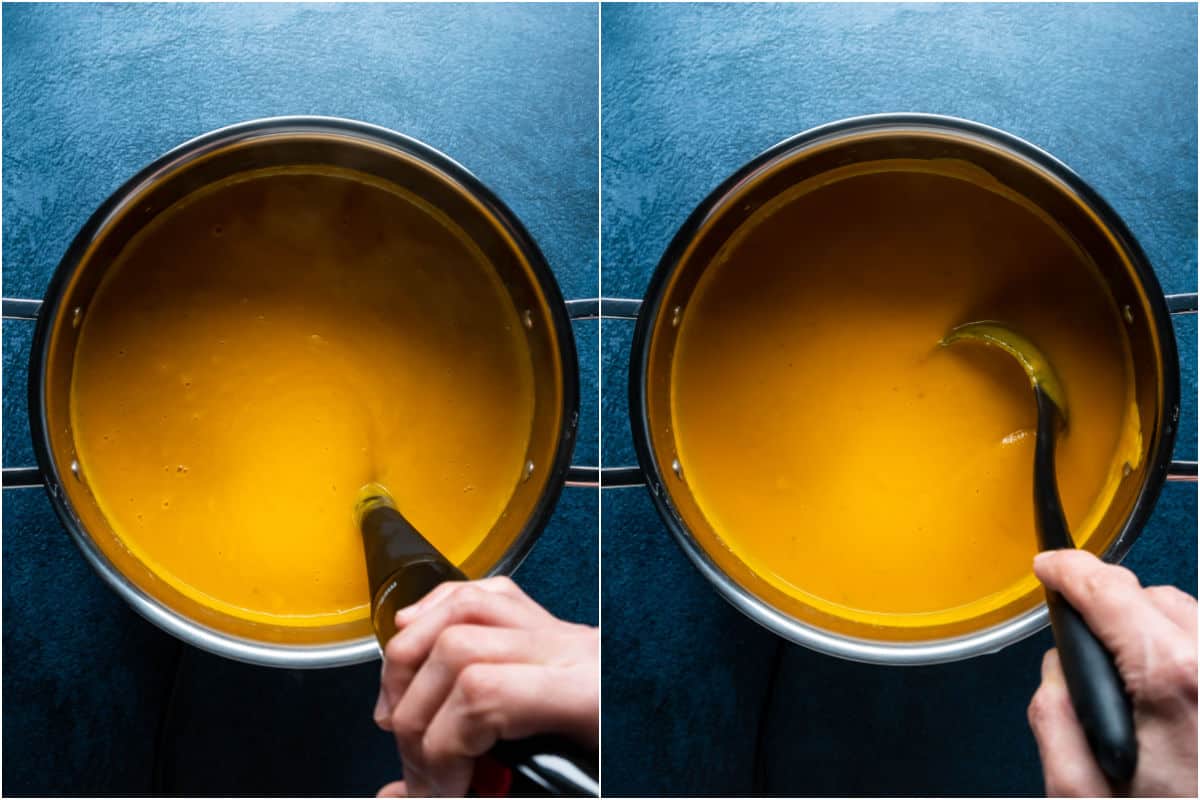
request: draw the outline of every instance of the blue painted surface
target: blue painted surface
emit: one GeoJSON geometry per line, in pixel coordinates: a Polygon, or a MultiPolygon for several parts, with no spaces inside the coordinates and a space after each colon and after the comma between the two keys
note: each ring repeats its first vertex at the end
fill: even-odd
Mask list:
{"type": "MultiPolygon", "coordinates": [[[[726,176],[776,141],[824,122],[873,112],[916,111],[958,115],[1008,130],[1056,154],[1098,189],[1131,226],[1169,293],[1196,290],[1196,6],[1054,5],[605,5],[602,10],[603,291],[606,295],[640,297],[668,240],[693,207],[726,176]]],[[[996,655],[961,664],[902,670],[851,664],[786,645],[773,687],[769,668],[778,641],[720,602],[671,542],[644,490],[606,491],[603,501],[604,777],[606,794],[741,794],[756,790],[788,795],[1039,794],[1042,780],[1024,713],[1048,639],[1047,632],[996,655]]],[[[1172,583],[1196,594],[1196,487],[1176,485],[1166,487],[1154,515],[1127,561],[1146,583],[1172,583]]],[[[607,322],[602,330],[604,464],[633,462],[625,404],[630,325],[607,322]]],[[[1177,455],[1196,457],[1196,319],[1178,321],[1184,397],[1177,455]]]]}
{"type": "MultiPolygon", "coordinates": [[[[414,136],[457,159],[493,189],[526,225],[551,263],[566,298],[597,294],[597,12],[595,5],[491,6],[273,5],[6,6],[3,10],[3,275],[5,296],[40,297],[72,235],[109,193],[160,153],[204,131],[239,121],[280,114],[323,114],[361,119],[414,136]]],[[[179,650],[174,641],[134,615],[90,572],[39,491],[6,492],[3,516],[3,684],[4,794],[127,794],[163,790],[199,794],[362,794],[398,773],[390,739],[370,726],[378,665],[304,674],[252,668],[184,649],[172,727],[159,743],[156,732],[179,650]],[[156,756],[161,767],[157,785],[151,772],[156,756]]],[[[597,621],[596,492],[569,488],[517,579],[552,611],[577,621],[597,621]]],[[[5,465],[32,464],[25,400],[30,324],[4,322],[3,456],[5,465]]],[[[575,459],[594,464],[598,453],[598,336],[595,322],[576,327],[581,367],[581,433],[575,459]]]]}

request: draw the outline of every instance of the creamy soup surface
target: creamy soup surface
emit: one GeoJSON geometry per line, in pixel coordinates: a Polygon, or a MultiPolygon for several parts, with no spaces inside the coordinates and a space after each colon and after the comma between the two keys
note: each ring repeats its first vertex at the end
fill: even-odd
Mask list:
{"type": "Polygon", "coordinates": [[[1032,466],[1036,413],[1032,391],[1016,360],[995,349],[966,344],[939,349],[938,340],[956,324],[977,319],[1004,320],[1040,346],[1058,371],[1067,395],[1071,425],[1057,448],[1060,493],[1078,543],[1087,543],[1128,462],[1137,467],[1140,450],[1128,347],[1117,311],[1091,264],[1044,217],[995,186],[985,189],[965,165],[905,161],[847,168],[818,186],[798,186],[743,224],[708,268],[683,312],[673,366],[671,404],[680,465],[690,490],[723,548],[788,596],[832,614],[867,624],[906,627],[952,622],[1038,591],[1030,569],[1036,541],[1032,504],[1032,466]]]}
{"type": "Polygon", "coordinates": [[[122,543],[176,589],[236,618],[301,627],[366,618],[367,589],[361,544],[352,513],[358,489],[372,479],[387,485],[405,515],[451,560],[461,565],[497,522],[521,475],[533,416],[532,365],[517,312],[484,256],[446,219],[414,198],[339,172],[314,169],[253,173],[206,189],[163,213],[127,247],[86,310],[73,374],[71,410],[81,471],[122,543]]]}

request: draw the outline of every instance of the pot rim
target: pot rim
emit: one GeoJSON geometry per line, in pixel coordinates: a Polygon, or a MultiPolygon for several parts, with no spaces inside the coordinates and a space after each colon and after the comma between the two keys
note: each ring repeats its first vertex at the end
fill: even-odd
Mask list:
{"type": "Polygon", "coordinates": [[[669,243],[650,280],[633,335],[629,380],[629,409],[635,451],[653,501],[668,530],[685,555],[726,601],[757,623],[785,639],[823,653],[854,661],[887,665],[919,665],[951,662],[996,652],[1043,629],[1049,622],[1045,603],[1005,621],[971,633],[919,642],[872,640],[834,633],[786,614],[741,586],[714,562],[700,546],[673,505],[653,448],[646,398],[650,337],[656,326],[669,282],[689,245],[711,214],[735,194],[747,177],[809,145],[867,131],[925,131],[969,135],[1000,147],[1026,164],[1043,169],[1067,185],[1093,211],[1126,254],[1146,294],[1163,359],[1163,426],[1155,450],[1149,454],[1146,479],[1120,532],[1102,556],[1107,562],[1120,562],[1148,520],[1166,478],[1176,436],[1180,397],[1177,347],[1164,293],[1145,253],[1121,218],[1087,182],[1054,156],[1019,137],[991,126],[951,116],[920,113],[883,113],[851,117],[824,124],[788,138],[762,152],[717,186],[690,214],[669,243]]]}
{"type": "Polygon", "coordinates": [[[186,141],[163,154],[122,184],[92,213],[71,242],[49,282],[33,334],[29,364],[28,407],[34,453],[54,510],[83,555],[104,581],[140,615],[182,641],[218,655],[256,665],[290,668],[323,668],[361,663],[379,658],[380,649],[373,635],[335,644],[293,645],[262,642],[214,630],[185,616],[152,597],[128,580],[105,556],[82,525],[63,487],[63,472],[56,463],[50,446],[45,401],[45,377],[48,364],[50,336],[62,315],[63,294],[91,243],[100,235],[111,215],[140,191],[166,173],[227,145],[268,135],[336,134],[364,143],[380,144],[433,168],[481,204],[510,237],[531,268],[537,287],[544,295],[559,344],[559,366],[562,377],[561,423],[549,480],[523,528],[489,575],[512,573],[519,567],[551,516],[566,480],[578,428],[579,378],[573,331],[559,286],[537,244],[513,212],[468,169],[433,147],[384,127],[332,116],[298,115],[261,118],[225,126],[186,141]]]}

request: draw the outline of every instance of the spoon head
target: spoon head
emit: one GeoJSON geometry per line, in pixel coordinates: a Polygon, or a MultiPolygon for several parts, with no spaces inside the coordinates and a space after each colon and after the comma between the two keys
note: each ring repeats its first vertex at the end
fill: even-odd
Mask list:
{"type": "Polygon", "coordinates": [[[1034,388],[1039,388],[1058,409],[1064,422],[1068,419],[1065,395],[1058,377],[1049,361],[1032,341],[998,322],[990,321],[968,322],[954,328],[939,342],[943,346],[949,346],[958,342],[975,342],[996,347],[1010,354],[1020,363],[1034,388]]]}

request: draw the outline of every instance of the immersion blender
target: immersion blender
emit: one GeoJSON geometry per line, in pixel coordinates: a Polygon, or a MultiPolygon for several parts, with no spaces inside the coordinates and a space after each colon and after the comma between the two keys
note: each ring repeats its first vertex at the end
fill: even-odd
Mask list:
{"type": "MultiPolygon", "coordinates": [[[[361,488],[355,510],[362,536],[371,597],[372,625],[381,649],[396,632],[394,619],[397,611],[418,601],[443,581],[468,581],[467,576],[447,559],[400,514],[386,488],[375,482],[361,488]]],[[[478,759],[469,791],[476,796],[559,796],[596,797],[599,793],[596,760],[568,738],[552,735],[540,735],[521,740],[501,740],[484,756],[478,759]]]]}

